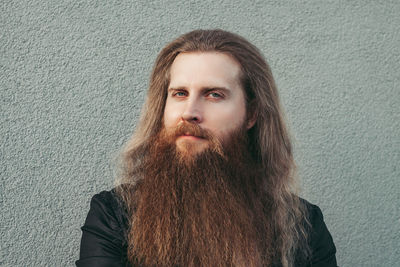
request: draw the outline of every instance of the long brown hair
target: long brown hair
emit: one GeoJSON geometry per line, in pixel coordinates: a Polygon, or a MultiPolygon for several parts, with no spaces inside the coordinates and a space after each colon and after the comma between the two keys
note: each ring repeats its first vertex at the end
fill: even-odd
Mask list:
{"type": "MultiPolygon", "coordinates": [[[[146,152],[150,140],[156,136],[163,127],[162,119],[167,96],[167,89],[169,85],[169,70],[174,60],[179,53],[190,52],[205,52],[214,51],[229,54],[241,65],[241,83],[245,91],[248,116],[255,116],[256,124],[248,131],[250,151],[254,157],[262,167],[265,182],[272,199],[273,206],[269,212],[271,213],[272,225],[276,234],[276,240],[274,245],[283,266],[292,266],[296,249],[305,243],[306,237],[304,226],[306,215],[297,193],[297,186],[294,177],[295,164],[294,163],[291,142],[284,122],[277,89],[270,68],[257,48],[242,37],[232,33],[221,30],[196,30],[185,34],[170,43],[161,51],[156,60],[151,76],[147,100],[144,106],[140,122],[133,136],[127,145],[123,155],[123,172],[118,184],[136,184],[141,178],[136,176],[140,162],[146,152]]],[[[120,186],[118,191],[129,211],[133,211],[132,202],[132,193],[120,186]]]]}

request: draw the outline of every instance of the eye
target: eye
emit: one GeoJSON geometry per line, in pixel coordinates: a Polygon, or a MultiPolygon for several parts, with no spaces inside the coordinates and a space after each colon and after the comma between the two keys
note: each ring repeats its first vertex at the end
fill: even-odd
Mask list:
{"type": "Polygon", "coordinates": [[[187,96],[187,92],[186,91],[178,90],[180,91],[176,91],[172,92],[172,96],[175,97],[179,97],[177,98],[182,97],[183,97],[187,96]]]}
{"type": "Polygon", "coordinates": [[[223,99],[224,97],[224,95],[218,92],[214,92],[216,91],[208,93],[208,97],[215,99],[223,99]]]}

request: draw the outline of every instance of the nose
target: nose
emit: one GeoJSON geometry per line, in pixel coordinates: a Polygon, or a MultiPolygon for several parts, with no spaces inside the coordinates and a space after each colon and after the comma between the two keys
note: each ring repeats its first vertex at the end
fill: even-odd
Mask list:
{"type": "Polygon", "coordinates": [[[201,105],[198,100],[194,99],[188,99],[184,110],[182,114],[182,120],[184,120],[193,123],[201,123],[203,119],[201,109],[201,105]]]}

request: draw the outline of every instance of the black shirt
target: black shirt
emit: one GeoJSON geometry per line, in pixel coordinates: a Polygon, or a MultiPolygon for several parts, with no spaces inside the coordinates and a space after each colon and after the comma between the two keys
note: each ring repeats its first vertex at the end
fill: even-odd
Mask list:
{"type": "MultiPolygon", "coordinates": [[[[82,235],[79,260],[75,262],[78,267],[86,266],[97,267],[114,267],[129,266],[127,259],[127,246],[126,233],[128,225],[126,217],[124,215],[123,208],[118,200],[114,190],[102,192],[93,196],[90,205],[90,209],[83,227],[81,228],[83,233],[82,235]]],[[[309,242],[311,250],[311,258],[306,262],[300,259],[295,259],[295,266],[326,267],[336,267],[336,249],[331,236],[323,220],[323,216],[320,208],[305,201],[308,211],[311,225],[311,229],[309,234],[310,238],[309,242]]]]}

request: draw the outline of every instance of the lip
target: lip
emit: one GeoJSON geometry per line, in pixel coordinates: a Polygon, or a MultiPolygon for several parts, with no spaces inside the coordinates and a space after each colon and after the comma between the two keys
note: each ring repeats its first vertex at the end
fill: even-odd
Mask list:
{"type": "Polygon", "coordinates": [[[204,138],[192,135],[182,135],[178,137],[181,138],[192,140],[203,140],[204,138]]]}

